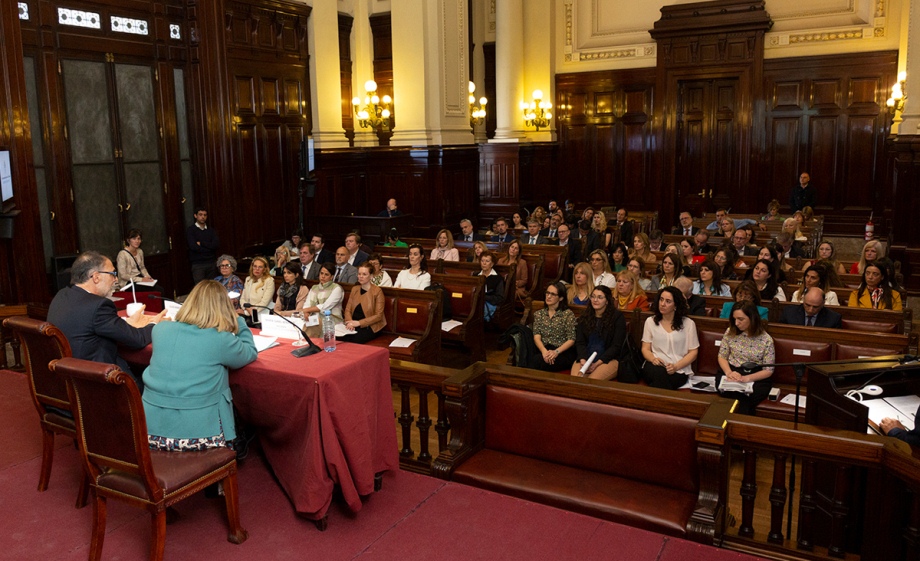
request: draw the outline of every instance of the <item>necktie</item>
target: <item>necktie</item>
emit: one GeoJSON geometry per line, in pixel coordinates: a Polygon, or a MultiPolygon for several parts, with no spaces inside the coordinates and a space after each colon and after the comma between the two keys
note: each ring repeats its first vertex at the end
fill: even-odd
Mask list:
{"type": "Polygon", "coordinates": [[[342,269],[342,267],[337,267],[336,269],[336,273],[333,280],[335,282],[337,282],[341,273],[342,269]]]}
{"type": "Polygon", "coordinates": [[[307,276],[308,266],[306,265],[302,265],[302,273],[304,278],[308,277],[307,276]]]}
{"type": "Polygon", "coordinates": [[[689,236],[690,234],[690,230],[689,228],[685,228],[684,233],[685,236],[689,236]]]}
{"type": "Polygon", "coordinates": [[[472,239],[472,235],[468,235],[466,241],[471,241],[469,242],[473,241],[472,239]]]}
{"type": "Polygon", "coordinates": [[[549,237],[556,237],[556,231],[554,230],[550,230],[549,235],[549,237]]]}
{"type": "Polygon", "coordinates": [[[530,239],[530,245],[535,245],[536,243],[536,238],[532,236],[530,239]]]}
{"type": "Polygon", "coordinates": [[[806,319],[806,326],[814,326],[815,316],[811,315],[813,316],[807,316],[806,319]]]}

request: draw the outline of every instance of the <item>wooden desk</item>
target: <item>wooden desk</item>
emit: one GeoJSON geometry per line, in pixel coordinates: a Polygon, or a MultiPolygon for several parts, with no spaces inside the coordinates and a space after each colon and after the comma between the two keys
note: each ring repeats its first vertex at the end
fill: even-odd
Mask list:
{"type": "MultiPolygon", "coordinates": [[[[241,369],[230,372],[230,383],[235,407],[242,421],[256,428],[267,460],[299,515],[312,520],[322,529],[332,499],[333,487],[337,485],[350,509],[355,512],[362,508],[361,498],[375,491],[375,476],[383,471],[399,469],[398,451],[389,372],[389,354],[387,349],[340,342],[335,353],[321,353],[300,359],[293,358],[291,340],[279,339],[280,346],[263,351],[254,362],[241,369]]],[[[149,364],[152,346],[137,351],[122,350],[122,356],[131,363],[149,364]]]]}

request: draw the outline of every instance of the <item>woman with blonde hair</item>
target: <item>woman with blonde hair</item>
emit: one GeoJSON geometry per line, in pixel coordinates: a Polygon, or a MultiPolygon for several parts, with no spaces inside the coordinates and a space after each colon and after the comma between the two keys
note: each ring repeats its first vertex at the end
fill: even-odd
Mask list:
{"type": "Polygon", "coordinates": [[[257,352],[252,335],[243,318],[237,316],[224,287],[216,281],[204,280],[195,286],[176,315],[174,322],[159,322],[152,332],[153,350],[149,366],[144,373],[145,390],[142,397],[147,424],[149,446],[154,449],[168,451],[198,451],[211,448],[230,447],[236,435],[228,370],[243,367],[256,359],[257,352]]]}
{"type": "Polygon", "coordinates": [[[885,257],[885,248],[883,244],[877,240],[870,240],[864,244],[859,261],[853,264],[850,270],[850,274],[863,274],[867,263],[879,260],[885,257]]]}
{"type": "Polygon", "coordinates": [[[274,292],[274,279],[269,270],[269,264],[266,258],[259,256],[254,258],[250,266],[249,273],[244,283],[244,287],[240,300],[241,309],[236,311],[241,315],[251,315],[250,310],[245,308],[245,304],[250,304],[258,308],[267,307],[271,305],[274,292]]]}
{"type": "Polygon", "coordinates": [[[570,305],[587,305],[590,301],[590,296],[595,286],[593,280],[594,276],[590,266],[585,262],[581,262],[576,265],[573,272],[573,283],[567,288],[567,300],[570,305]]]}
{"type": "Polygon", "coordinates": [[[606,253],[602,250],[598,249],[591,252],[588,257],[588,263],[591,269],[594,286],[605,285],[612,289],[615,283],[615,278],[609,266],[609,262],[606,253]]]}
{"type": "Polygon", "coordinates": [[[627,270],[617,274],[616,287],[614,294],[614,305],[621,310],[630,310],[638,308],[646,311],[650,309],[650,305],[647,296],[644,291],[639,285],[637,278],[631,271],[627,270]]]}
{"type": "Polygon", "coordinates": [[[285,265],[290,262],[292,258],[292,254],[287,246],[282,245],[275,249],[274,259],[275,265],[270,271],[271,276],[280,276],[282,273],[285,265]]]}
{"type": "Polygon", "coordinates": [[[803,242],[807,241],[807,237],[801,232],[800,227],[800,223],[794,218],[790,217],[783,221],[782,231],[792,234],[795,241],[799,241],[803,242]]]}
{"type": "Polygon", "coordinates": [[[515,267],[515,298],[522,302],[529,296],[528,287],[529,282],[528,265],[526,261],[522,256],[522,243],[517,239],[513,239],[507,247],[507,255],[499,259],[497,264],[511,266],[515,267]]]}
{"type": "Polygon", "coordinates": [[[592,227],[601,239],[603,248],[609,247],[611,238],[611,234],[608,230],[608,225],[606,217],[603,211],[598,211],[593,215],[592,227]]]}
{"type": "Polygon", "coordinates": [[[641,232],[634,235],[633,244],[633,250],[629,256],[637,256],[643,259],[646,264],[651,263],[655,263],[657,260],[656,256],[651,252],[650,245],[650,241],[648,235],[643,232],[641,232]]]}
{"type": "Polygon", "coordinates": [[[473,244],[470,248],[468,252],[467,258],[467,262],[473,262],[478,263],[481,255],[484,251],[489,251],[485,243],[477,240],[473,244]]]}
{"type": "Polygon", "coordinates": [[[453,234],[448,229],[442,229],[437,233],[435,248],[433,249],[429,258],[430,260],[459,261],[459,252],[454,246],[453,234]]]}

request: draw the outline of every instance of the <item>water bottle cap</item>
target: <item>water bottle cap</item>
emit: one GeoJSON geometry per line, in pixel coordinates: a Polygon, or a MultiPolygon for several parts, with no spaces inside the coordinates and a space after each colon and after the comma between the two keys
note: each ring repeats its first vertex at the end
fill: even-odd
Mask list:
{"type": "Polygon", "coordinates": [[[325,310],[324,313],[325,316],[330,316],[331,314],[331,310],[325,310]]]}

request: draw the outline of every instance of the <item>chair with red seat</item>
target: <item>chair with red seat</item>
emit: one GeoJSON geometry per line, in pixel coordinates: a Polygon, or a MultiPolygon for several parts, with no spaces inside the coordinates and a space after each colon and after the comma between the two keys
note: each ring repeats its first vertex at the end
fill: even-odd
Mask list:
{"type": "MultiPolygon", "coordinates": [[[[71,407],[64,381],[50,371],[48,366],[50,361],[71,356],[71,348],[66,338],[60,330],[50,323],[22,316],[15,316],[4,320],[3,325],[13,331],[19,339],[22,352],[22,358],[29,384],[32,399],[38,413],[42,432],[42,459],[38,487],[38,491],[45,491],[49,483],[54,451],[54,435],[60,434],[76,440],[75,425],[72,416],[68,417],[71,407]]],[[[80,508],[86,505],[88,490],[87,482],[85,478],[81,483],[76,506],[80,508]]]]}
{"type": "Polygon", "coordinates": [[[150,560],[162,560],[164,552],[167,508],[212,484],[222,481],[229,525],[228,541],[239,545],[249,537],[240,524],[237,489],[237,467],[235,451],[225,448],[215,448],[203,451],[164,452],[149,449],[146,420],[139,391],[133,379],[113,364],[106,364],[70,358],[52,361],[51,370],[65,380],[73,408],[79,449],[94,492],[94,519],[89,560],[100,559],[105,534],[107,498],[114,498],[148,511],[151,517],[153,535],[150,560]]]}

